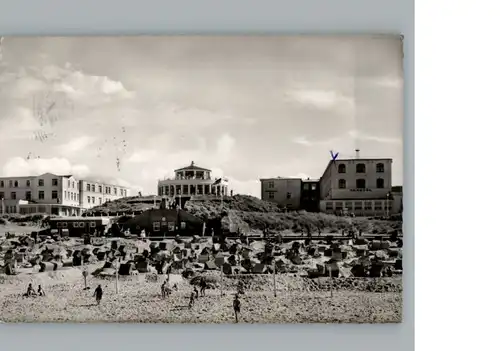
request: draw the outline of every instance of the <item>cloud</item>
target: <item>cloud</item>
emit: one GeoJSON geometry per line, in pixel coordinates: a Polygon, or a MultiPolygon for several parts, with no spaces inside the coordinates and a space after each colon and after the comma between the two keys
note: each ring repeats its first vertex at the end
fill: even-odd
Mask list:
{"type": "Polygon", "coordinates": [[[2,169],[2,176],[34,176],[46,173],[51,173],[59,175],[72,174],[77,178],[82,178],[88,175],[90,171],[88,166],[81,164],[72,165],[69,160],[64,158],[32,159],[28,160],[20,157],[14,157],[7,160],[2,169]]]}
{"type": "Polygon", "coordinates": [[[134,152],[133,152],[131,156],[127,159],[128,162],[135,163],[146,163],[157,160],[159,158],[159,154],[157,150],[139,150],[134,152]]]}
{"type": "Polygon", "coordinates": [[[357,140],[361,140],[387,144],[397,144],[402,142],[401,139],[397,138],[379,136],[371,135],[355,130],[351,130],[342,136],[328,139],[324,140],[314,140],[316,141],[309,140],[305,137],[301,136],[292,139],[292,142],[308,147],[317,146],[330,146],[336,144],[348,144],[357,140]]]}
{"type": "Polygon", "coordinates": [[[58,148],[62,154],[69,155],[76,153],[85,149],[91,145],[92,145],[95,139],[92,137],[84,135],[73,139],[66,143],[59,146],[58,148]]]}
{"type": "Polygon", "coordinates": [[[385,137],[370,135],[356,130],[352,130],[348,132],[348,136],[354,139],[359,139],[368,141],[372,141],[380,143],[384,143],[397,144],[402,142],[403,141],[399,138],[385,137]]]}
{"type": "Polygon", "coordinates": [[[311,107],[322,110],[331,110],[337,107],[352,107],[354,104],[352,99],[333,90],[297,90],[286,93],[285,95],[288,100],[296,102],[302,104],[306,106],[311,107]]]}
{"type": "Polygon", "coordinates": [[[221,163],[225,163],[229,161],[231,157],[234,145],[235,145],[235,139],[228,134],[224,134],[217,140],[216,159],[221,163]]]}

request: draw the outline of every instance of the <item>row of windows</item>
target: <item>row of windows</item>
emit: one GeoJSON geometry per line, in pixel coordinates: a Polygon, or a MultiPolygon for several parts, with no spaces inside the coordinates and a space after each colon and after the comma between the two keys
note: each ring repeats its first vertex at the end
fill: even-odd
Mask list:
{"type": "MultiPolygon", "coordinates": [[[[361,163],[357,164],[356,165],[356,173],[366,173],[366,168],[365,164],[361,163]]],[[[377,163],[376,166],[376,172],[379,173],[384,173],[385,171],[385,167],[383,163],[377,163]]],[[[346,165],[344,164],[340,164],[337,166],[338,172],[339,173],[346,173],[346,165]]]]}
{"type": "MultiPolygon", "coordinates": [[[[157,222],[153,222],[153,231],[160,231],[161,227],[161,225],[159,221],[155,221],[157,222]]],[[[167,223],[168,231],[174,231],[175,229],[175,222],[169,222],[167,223]]],[[[180,225],[181,229],[185,229],[186,227],[186,222],[181,222],[180,225]]]]}
{"type": "MultiPolygon", "coordinates": [[[[88,184],[87,183],[86,188],[87,191],[96,192],[96,188],[98,193],[102,193],[103,191],[103,187],[102,185],[88,184]]],[[[107,194],[111,194],[112,192],[112,188],[105,185],[104,189],[104,193],[107,194]]],[[[120,189],[120,196],[127,196],[126,191],[125,189],[120,189]]],[[[115,186],[113,189],[113,195],[118,195],[118,190],[115,186]]]]}
{"type": "MultiPolygon", "coordinates": [[[[19,187],[20,182],[16,180],[10,180],[9,179],[8,184],[10,188],[14,187],[15,188],[19,187]]],[[[76,184],[75,181],[68,180],[68,188],[76,188],[76,184]]],[[[52,186],[58,186],[59,184],[59,179],[57,178],[53,178],[51,182],[52,186]]],[[[46,185],[44,179],[38,179],[38,186],[42,187],[46,185]]],[[[27,187],[31,187],[31,180],[27,179],[29,180],[26,180],[25,185],[27,187]]],[[[5,186],[5,181],[1,180],[3,181],[0,181],[0,188],[4,188],[5,186]]]]}
{"type": "Polygon", "coordinates": [[[305,190],[309,190],[309,189],[313,191],[316,190],[317,186],[317,185],[313,183],[309,184],[310,183],[304,183],[303,185],[303,189],[305,190]]]}
{"type": "Polygon", "coordinates": [[[358,201],[354,202],[339,202],[326,202],[326,211],[338,210],[336,211],[345,210],[370,210],[374,209],[375,210],[392,209],[392,203],[385,201],[373,201],[373,205],[371,201],[360,202],[362,201],[358,201]]]}
{"type": "Polygon", "coordinates": [[[79,201],[78,197],[80,196],[76,193],[71,192],[67,191],[64,191],[64,198],[67,200],[75,201],[79,201]]]}
{"type": "MultiPolygon", "coordinates": [[[[24,199],[29,201],[32,200],[32,195],[31,191],[26,191],[24,199]]],[[[43,191],[39,191],[38,194],[38,199],[40,200],[44,200],[45,198],[45,192],[43,191]]],[[[11,192],[10,197],[10,199],[15,200],[17,199],[17,193],[15,192],[11,192]]],[[[52,199],[58,199],[58,192],[56,191],[52,191],[52,199]]],[[[2,192],[0,192],[0,198],[4,198],[4,193],[2,192]]]]}
{"type": "MultiPolygon", "coordinates": [[[[85,222],[73,222],[72,225],[73,228],[85,228],[85,222]]],[[[66,228],[68,227],[68,223],[66,222],[57,222],[56,226],[58,227],[56,228],[66,228]]],[[[96,223],[94,222],[90,222],[89,225],[92,228],[96,227],[96,223]]]]}
{"type": "Polygon", "coordinates": [[[158,188],[158,192],[159,196],[173,196],[181,194],[186,195],[201,195],[205,194],[220,195],[221,191],[224,196],[228,194],[228,186],[216,186],[212,187],[207,184],[204,185],[179,185],[161,186],[158,188]]]}
{"type": "MultiPolygon", "coordinates": [[[[356,188],[359,189],[365,189],[366,187],[366,180],[364,179],[356,179],[356,188]]],[[[382,189],[385,187],[385,183],[384,179],[380,178],[379,177],[376,181],[376,188],[382,189]]],[[[338,182],[338,188],[341,189],[346,189],[347,187],[347,181],[344,179],[339,179],[338,182]]]]}

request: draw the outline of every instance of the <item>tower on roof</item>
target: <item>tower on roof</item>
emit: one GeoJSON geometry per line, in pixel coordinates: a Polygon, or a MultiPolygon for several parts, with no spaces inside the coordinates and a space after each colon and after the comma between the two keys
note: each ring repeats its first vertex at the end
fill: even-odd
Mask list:
{"type": "Polygon", "coordinates": [[[191,166],[194,166],[194,161],[191,161],[191,166]]]}

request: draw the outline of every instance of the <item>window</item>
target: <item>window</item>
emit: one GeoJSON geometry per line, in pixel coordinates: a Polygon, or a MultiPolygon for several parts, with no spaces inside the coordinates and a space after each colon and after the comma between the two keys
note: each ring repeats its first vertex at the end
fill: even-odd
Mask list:
{"type": "Polygon", "coordinates": [[[4,199],[4,192],[0,192],[0,199],[4,199]]]}
{"type": "Polygon", "coordinates": [[[186,229],[186,222],[181,222],[181,229],[186,229]]]}
{"type": "Polygon", "coordinates": [[[2,189],[5,185],[4,181],[2,181],[4,180],[0,181],[0,187],[2,187],[2,189]]]}
{"type": "Polygon", "coordinates": [[[303,189],[305,190],[309,190],[309,184],[308,183],[304,183],[303,185],[303,189]]]}
{"type": "Polygon", "coordinates": [[[11,199],[15,200],[16,198],[16,192],[11,192],[11,199]]]}
{"type": "MultiPolygon", "coordinates": [[[[123,189],[120,189],[120,196],[123,196],[123,189]]],[[[168,190],[165,186],[165,191],[169,191],[168,190]]],[[[168,194],[169,193],[165,194],[168,195],[168,194]]]]}
{"type": "Polygon", "coordinates": [[[84,228],[85,227],[85,223],[83,222],[79,222],[78,225],[79,228],[84,228]]]}
{"type": "Polygon", "coordinates": [[[92,197],[92,204],[95,204],[95,197],[92,197]]]}
{"type": "Polygon", "coordinates": [[[67,191],[64,191],[64,199],[67,199],[67,191]]]}
{"type": "Polygon", "coordinates": [[[78,223],[77,222],[73,222],[73,226],[74,228],[78,228],[78,223]]]}
{"type": "Polygon", "coordinates": [[[187,185],[183,185],[183,194],[188,194],[189,190],[189,186],[187,185]]]}
{"type": "Polygon", "coordinates": [[[53,179],[52,180],[52,186],[57,186],[58,184],[58,180],[59,179],[55,178],[53,179]]]}
{"type": "Polygon", "coordinates": [[[98,186],[98,189],[99,193],[102,193],[102,186],[98,186]]]}
{"type": "Polygon", "coordinates": [[[18,181],[15,181],[14,183],[14,187],[16,187],[17,189],[18,185],[18,181]]]}
{"type": "Polygon", "coordinates": [[[99,198],[99,203],[101,206],[102,202],[102,198],[99,198]]]}
{"type": "Polygon", "coordinates": [[[362,202],[355,202],[354,207],[355,210],[362,210],[362,202]]]}
{"type": "Polygon", "coordinates": [[[44,191],[39,191],[38,194],[38,198],[39,200],[43,200],[44,198],[44,191]]]}
{"type": "Polygon", "coordinates": [[[268,184],[268,188],[274,188],[274,181],[270,181],[268,184]]]}
{"type": "Polygon", "coordinates": [[[274,199],[274,192],[269,192],[268,195],[269,200],[270,199],[274,199]]]}
{"type": "Polygon", "coordinates": [[[292,195],[290,192],[287,192],[287,199],[291,199],[292,195]]]}
{"type": "Polygon", "coordinates": [[[314,191],[316,190],[316,184],[311,184],[311,190],[314,191]]]}
{"type": "Polygon", "coordinates": [[[26,187],[30,187],[31,185],[31,184],[30,180],[27,180],[26,183],[26,187]]]}
{"type": "Polygon", "coordinates": [[[376,172],[379,173],[384,173],[384,165],[383,163],[379,163],[377,164],[376,165],[376,172]]]}
{"type": "Polygon", "coordinates": [[[90,226],[91,228],[95,228],[96,227],[96,223],[94,222],[90,222],[90,226]]]}
{"type": "Polygon", "coordinates": [[[58,197],[58,192],[56,191],[52,191],[52,199],[57,199],[58,197]]]}
{"type": "Polygon", "coordinates": [[[114,190],[114,195],[117,195],[117,188],[112,189],[114,190]]]}
{"type": "Polygon", "coordinates": [[[380,178],[378,178],[376,182],[377,189],[378,188],[384,188],[384,179],[380,178]]]}
{"type": "Polygon", "coordinates": [[[68,224],[67,226],[67,222],[63,222],[62,225],[63,228],[67,228],[68,224]]]}
{"type": "Polygon", "coordinates": [[[9,180],[9,187],[13,187],[13,183],[12,180],[9,180]]]}
{"type": "Polygon", "coordinates": [[[91,188],[90,184],[87,184],[86,186],[88,192],[89,190],[90,192],[91,188]]]}
{"type": "Polygon", "coordinates": [[[25,198],[26,200],[30,201],[31,199],[31,191],[26,191],[25,198]]]}
{"type": "Polygon", "coordinates": [[[364,207],[365,210],[371,210],[372,208],[372,203],[370,202],[365,202],[364,207]]]}
{"type": "Polygon", "coordinates": [[[57,226],[56,224],[57,228],[60,228],[62,224],[61,222],[57,222],[57,226]]]}
{"type": "Polygon", "coordinates": [[[72,182],[72,188],[76,188],[75,183],[76,182],[72,182]]]}
{"type": "Polygon", "coordinates": [[[175,223],[173,222],[168,222],[168,231],[174,231],[175,229],[175,223]]]}
{"type": "Polygon", "coordinates": [[[39,179],[38,182],[38,186],[43,187],[44,185],[44,180],[43,179],[39,179]]]}
{"type": "Polygon", "coordinates": [[[382,203],[379,201],[375,201],[375,210],[382,210],[382,203]]]}
{"type": "Polygon", "coordinates": [[[365,164],[361,163],[356,165],[356,173],[365,173],[366,171],[366,169],[365,164]]]}
{"type": "Polygon", "coordinates": [[[339,164],[338,169],[338,173],[346,173],[346,165],[344,164],[339,164]]]}
{"type": "Polygon", "coordinates": [[[68,178],[67,184],[69,185],[67,185],[69,189],[70,187],[71,189],[71,182],[68,178]]]}
{"type": "Polygon", "coordinates": [[[352,203],[350,202],[346,202],[345,208],[348,210],[352,210],[352,203]]]}
{"type": "Polygon", "coordinates": [[[127,191],[125,189],[124,191],[124,195],[126,198],[127,194],[127,191]]]}
{"type": "Polygon", "coordinates": [[[326,210],[328,211],[332,211],[333,209],[333,202],[326,202],[326,210]]]}
{"type": "Polygon", "coordinates": [[[339,179],[338,182],[338,188],[341,189],[345,189],[346,187],[346,180],[344,179],[339,179]]]}
{"type": "Polygon", "coordinates": [[[365,189],[366,185],[366,183],[365,179],[357,179],[356,182],[356,188],[359,189],[365,189]]]}
{"type": "Polygon", "coordinates": [[[95,192],[95,185],[92,185],[92,192],[95,192]]]}
{"type": "Polygon", "coordinates": [[[335,205],[335,209],[338,210],[342,210],[343,208],[343,203],[341,202],[337,202],[335,205]]]}
{"type": "Polygon", "coordinates": [[[153,222],[153,231],[158,232],[156,231],[160,231],[160,222],[153,222]]]}

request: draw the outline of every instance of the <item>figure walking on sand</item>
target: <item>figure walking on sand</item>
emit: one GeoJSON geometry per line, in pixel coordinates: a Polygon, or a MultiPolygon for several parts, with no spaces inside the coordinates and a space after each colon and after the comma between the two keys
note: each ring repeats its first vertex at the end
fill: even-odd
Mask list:
{"type": "Polygon", "coordinates": [[[236,293],[233,302],[233,306],[235,317],[235,322],[238,323],[238,316],[240,312],[240,308],[241,304],[239,299],[237,294],[236,293]]]}
{"type": "Polygon", "coordinates": [[[200,294],[201,296],[205,296],[205,291],[207,287],[207,283],[206,282],[205,277],[202,277],[200,280],[200,294]]]}
{"type": "Polygon", "coordinates": [[[102,301],[103,291],[101,285],[99,284],[95,290],[94,295],[93,295],[96,299],[97,306],[98,305],[100,305],[101,299],[102,301]]]}
{"type": "Polygon", "coordinates": [[[191,308],[193,307],[195,298],[195,292],[194,290],[191,292],[190,299],[188,307],[191,308]]]}

